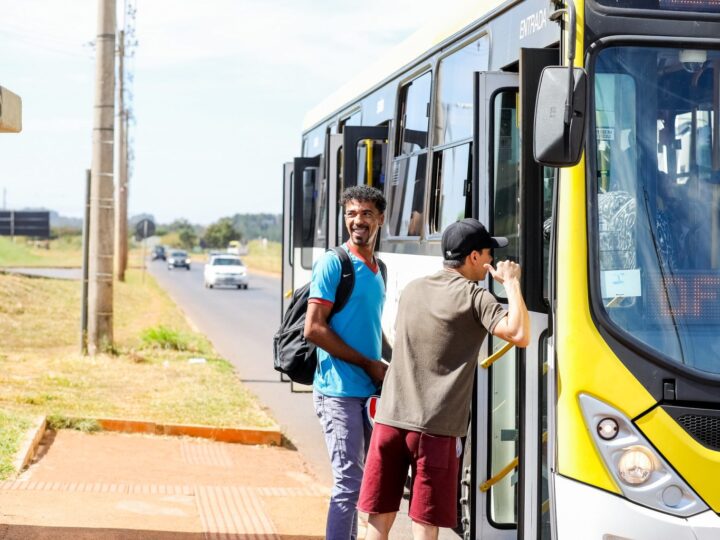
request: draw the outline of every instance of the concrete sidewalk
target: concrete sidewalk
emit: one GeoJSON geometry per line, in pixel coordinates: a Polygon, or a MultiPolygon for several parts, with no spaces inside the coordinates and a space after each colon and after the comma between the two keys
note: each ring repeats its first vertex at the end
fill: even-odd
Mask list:
{"type": "Polygon", "coordinates": [[[297,452],[286,448],[220,443],[198,439],[105,433],[91,434],[63,430],[46,434],[34,462],[17,480],[0,483],[0,540],[53,539],[78,539],[125,540],[133,539],[242,540],[259,539],[306,540],[323,538],[330,486],[319,484],[297,452]]]}

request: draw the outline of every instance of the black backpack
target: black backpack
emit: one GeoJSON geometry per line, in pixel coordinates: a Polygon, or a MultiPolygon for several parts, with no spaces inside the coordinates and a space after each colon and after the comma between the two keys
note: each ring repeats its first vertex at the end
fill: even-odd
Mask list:
{"type": "MultiPolygon", "coordinates": [[[[306,341],[304,335],[304,328],[309,296],[310,282],[295,291],[278,331],[273,338],[274,369],[288,376],[292,381],[307,385],[312,384],[317,364],[316,346],[306,341]]],[[[350,297],[354,287],[355,276],[352,262],[347,252],[341,246],[333,248],[341,262],[341,278],[336,293],[335,301],[328,318],[328,323],[332,316],[342,310],[350,297]]],[[[387,271],[383,262],[376,258],[385,284],[387,279],[387,271]]]]}

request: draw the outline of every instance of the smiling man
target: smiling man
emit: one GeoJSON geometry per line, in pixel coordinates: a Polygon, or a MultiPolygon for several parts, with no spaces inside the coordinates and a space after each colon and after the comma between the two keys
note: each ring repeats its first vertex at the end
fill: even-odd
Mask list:
{"type": "Polygon", "coordinates": [[[386,374],[386,365],[380,361],[382,344],[381,316],[385,297],[385,286],[378,261],[374,258],[374,248],[379,230],[383,223],[386,202],[380,190],[367,186],[354,186],[344,190],[341,200],[344,210],[345,224],[350,236],[349,240],[343,247],[348,253],[354,268],[354,288],[345,306],[329,318],[341,278],[341,262],[335,251],[329,251],[314,264],[305,327],[305,338],[317,346],[318,367],[314,377],[313,388],[315,410],[323,429],[331,462],[334,482],[326,527],[326,538],[333,540],[355,540],[357,536],[357,513],[356,506],[363,474],[365,457],[372,429],[364,415],[365,400],[374,393],[386,374]]]}

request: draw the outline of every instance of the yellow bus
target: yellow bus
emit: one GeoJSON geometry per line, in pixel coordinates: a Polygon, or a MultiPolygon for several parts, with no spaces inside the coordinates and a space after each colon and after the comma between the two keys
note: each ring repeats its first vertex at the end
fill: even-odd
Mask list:
{"type": "MultiPolygon", "coordinates": [[[[377,250],[389,269],[383,327],[392,340],[396,303],[406,282],[440,268],[440,237],[445,226],[462,217],[476,217],[511,242],[501,255],[515,258],[523,267],[523,291],[532,316],[533,343],[519,351],[490,336],[476,375],[473,411],[458,490],[464,538],[492,539],[705,540],[720,538],[720,111],[720,2],[716,0],[579,0],[560,6],[537,0],[489,1],[449,15],[414,36],[306,114],[301,154],[284,167],[283,310],[289,301],[286,293],[308,281],[312,264],[325,249],[347,240],[337,199],[344,186],[369,183],[384,191],[389,203],[377,250]]],[[[503,301],[503,287],[489,278],[485,286],[503,301]]]]}

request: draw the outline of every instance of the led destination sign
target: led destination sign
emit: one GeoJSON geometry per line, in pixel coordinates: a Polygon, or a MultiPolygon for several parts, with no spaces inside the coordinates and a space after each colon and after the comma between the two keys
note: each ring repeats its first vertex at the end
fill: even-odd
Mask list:
{"type": "Polygon", "coordinates": [[[626,9],[656,10],[682,12],[720,13],[720,0],[596,0],[602,5],[615,8],[626,9]]]}
{"type": "Polygon", "coordinates": [[[720,324],[720,273],[682,273],[664,277],[658,276],[653,279],[647,280],[645,286],[645,316],[658,321],[691,324],[720,324]]]}
{"type": "Polygon", "coordinates": [[[720,12],[720,0],[658,0],[658,8],[664,10],[699,12],[720,12]]]}

